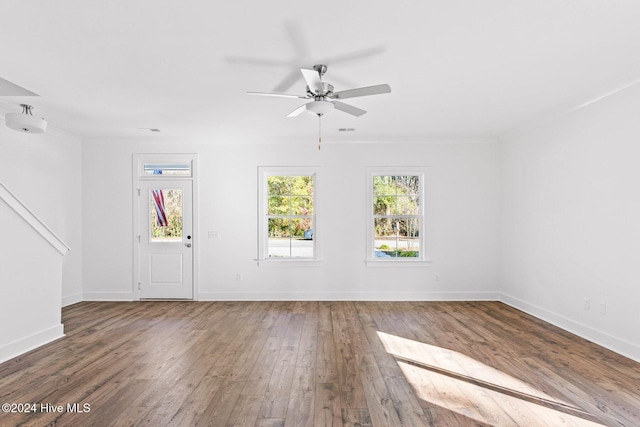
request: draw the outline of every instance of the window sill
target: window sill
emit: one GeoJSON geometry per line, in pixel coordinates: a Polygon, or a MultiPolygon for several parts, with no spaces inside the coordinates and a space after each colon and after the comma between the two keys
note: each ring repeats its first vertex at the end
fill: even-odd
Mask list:
{"type": "Polygon", "coordinates": [[[403,260],[397,259],[366,259],[365,263],[367,267],[373,267],[377,268],[381,267],[386,268],[408,268],[417,267],[421,268],[430,267],[431,261],[427,259],[425,260],[420,259],[416,260],[411,260],[407,259],[403,260]]]}
{"type": "Polygon", "coordinates": [[[263,259],[254,259],[257,263],[258,267],[268,266],[269,267],[283,267],[287,268],[294,267],[317,267],[322,264],[322,260],[318,259],[272,259],[267,258],[263,259]]]}

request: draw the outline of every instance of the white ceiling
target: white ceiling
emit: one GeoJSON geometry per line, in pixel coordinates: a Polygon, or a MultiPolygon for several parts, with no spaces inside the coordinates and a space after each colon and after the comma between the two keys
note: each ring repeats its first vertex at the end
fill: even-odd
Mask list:
{"type": "MultiPolygon", "coordinates": [[[[273,91],[288,74],[324,61],[329,68],[324,80],[339,90],[388,82],[393,93],[344,101],[369,112],[358,119],[337,111],[323,117],[323,140],[418,139],[435,136],[496,136],[561,113],[640,79],[640,1],[634,0],[374,0],[328,0],[317,2],[298,0],[253,1],[157,0],[4,0],[0,9],[0,76],[40,95],[36,98],[0,97],[0,112],[21,111],[17,104],[27,101],[34,106],[34,113],[47,118],[49,125],[88,138],[154,138],[191,141],[232,142],[316,138],[317,118],[307,114],[294,118],[284,117],[304,100],[248,96],[245,91],[273,91]],[[159,128],[161,133],[144,132],[139,128],[159,128]],[[338,128],[355,128],[354,132],[338,132],[338,128]]],[[[286,93],[305,94],[301,75],[286,93]]]]}

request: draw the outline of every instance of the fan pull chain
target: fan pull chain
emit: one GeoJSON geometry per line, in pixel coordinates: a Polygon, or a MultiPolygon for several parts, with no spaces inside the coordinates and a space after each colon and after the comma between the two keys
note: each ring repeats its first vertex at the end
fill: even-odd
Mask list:
{"type": "Polygon", "coordinates": [[[321,140],[322,142],[321,135],[321,119],[322,115],[318,114],[319,120],[319,131],[318,148],[319,152],[321,148],[321,140]]]}

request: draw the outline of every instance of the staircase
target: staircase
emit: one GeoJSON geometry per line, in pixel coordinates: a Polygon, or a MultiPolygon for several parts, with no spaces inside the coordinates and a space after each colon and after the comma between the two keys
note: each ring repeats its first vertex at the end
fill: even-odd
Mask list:
{"type": "Polygon", "coordinates": [[[0,181],[0,325],[4,325],[0,331],[0,363],[54,340],[64,336],[64,329],[61,320],[62,268],[63,258],[70,249],[44,222],[0,181]]]}

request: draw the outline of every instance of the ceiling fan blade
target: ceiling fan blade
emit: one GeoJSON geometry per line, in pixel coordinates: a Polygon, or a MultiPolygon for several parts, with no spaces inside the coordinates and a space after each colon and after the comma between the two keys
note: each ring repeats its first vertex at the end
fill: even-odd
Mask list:
{"type": "Polygon", "coordinates": [[[284,26],[290,41],[292,45],[294,50],[295,58],[300,59],[306,58],[307,55],[310,49],[308,41],[305,32],[304,27],[298,21],[289,19],[284,22],[284,26]]]}
{"type": "Polygon", "coordinates": [[[305,96],[289,94],[277,93],[254,92],[245,92],[248,94],[253,95],[266,96],[279,97],[292,98],[307,99],[307,97],[305,96]]]}
{"type": "Polygon", "coordinates": [[[295,69],[288,73],[288,74],[274,89],[274,91],[279,92],[285,91],[291,88],[296,81],[300,78],[300,74],[298,74],[298,70],[295,69]]]}
{"type": "Polygon", "coordinates": [[[301,71],[309,89],[316,94],[322,94],[323,90],[319,72],[315,70],[301,69],[301,71]]]}
{"type": "Polygon", "coordinates": [[[32,92],[2,78],[0,78],[0,96],[40,96],[32,92]]]}
{"type": "Polygon", "coordinates": [[[379,94],[390,93],[392,88],[387,84],[378,85],[366,87],[351,89],[343,91],[332,93],[329,97],[333,99],[344,99],[356,97],[366,96],[379,94]]]}
{"type": "Polygon", "coordinates": [[[366,111],[356,107],[337,101],[331,101],[334,105],[335,109],[339,110],[357,117],[364,115],[366,111]]]}
{"type": "Polygon", "coordinates": [[[228,54],[224,56],[224,57],[227,62],[232,63],[244,65],[275,66],[285,66],[289,65],[289,61],[281,60],[275,60],[266,58],[254,57],[243,56],[239,55],[228,54]]]}
{"type": "Polygon", "coordinates": [[[299,115],[303,112],[307,110],[306,109],[307,104],[303,104],[287,115],[287,117],[295,117],[299,115]]]}
{"type": "Polygon", "coordinates": [[[332,65],[338,63],[348,62],[351,61],[358,60],[381,53],[385,50],[384,46],[376,46],[369,48],[350,52],[331,57],[325,58],[323,64],[332,65]]]}

